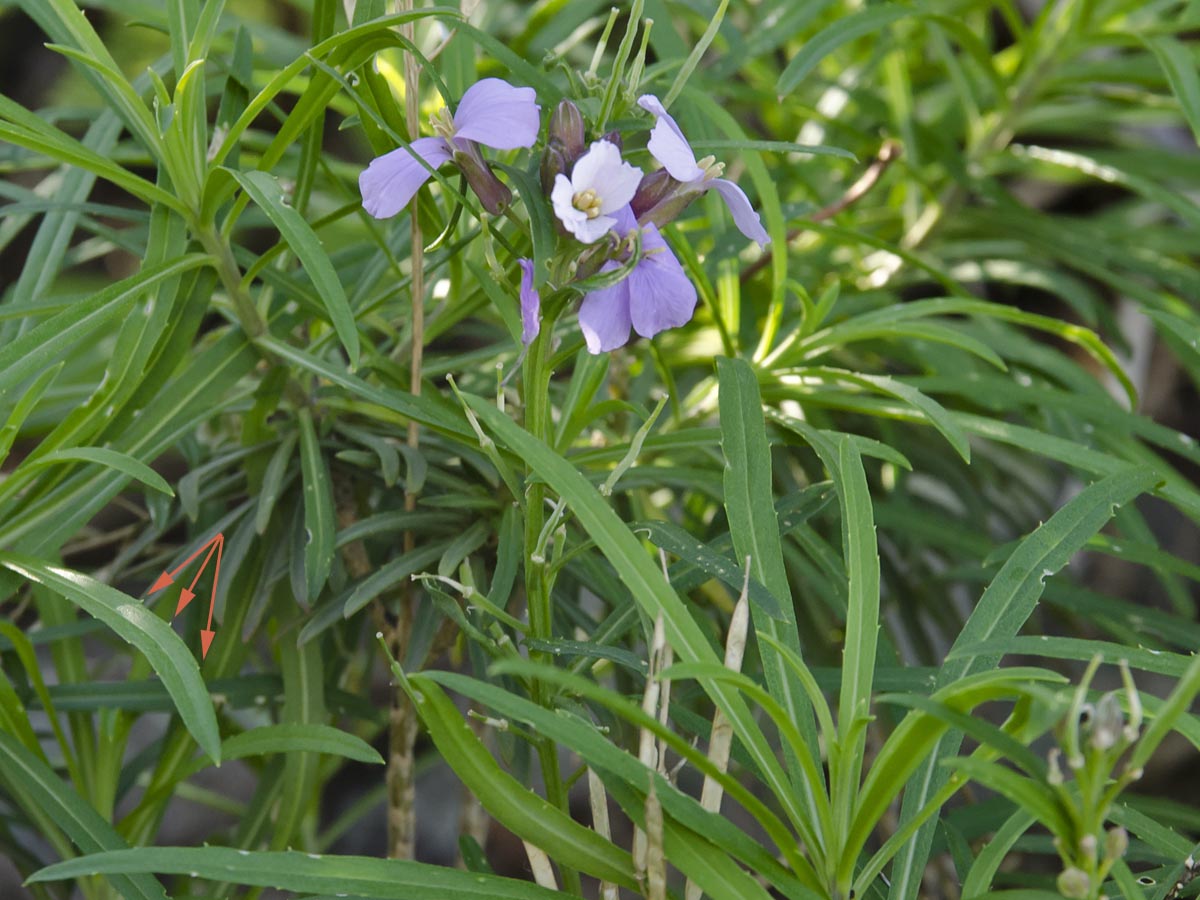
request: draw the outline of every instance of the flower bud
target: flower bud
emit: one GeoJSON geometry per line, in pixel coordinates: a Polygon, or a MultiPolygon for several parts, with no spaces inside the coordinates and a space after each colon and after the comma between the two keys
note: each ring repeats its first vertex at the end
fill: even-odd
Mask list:
{"type": "Polygon", "coordinates": [[[494,174],[479,152],[478,145],[472,141],[460,140],[456,144],[453,160],[462,172],[471,188],[487,211],[494,216],[502,213],[508,206],[512,199],[511,191],[494,174]]]}
{"type": "Polygon", "coordinates": [[[1056,882],[1059,893],[1071,900],[1085,900],[1089,896],[1090,886],[1090,877],[1082,870],[1075,867],[1067,867],[1058,877],[1056,882]]]}
{"type": "Polygon", "coordinates": [[[564,99],[557,106],[551,116],[548,128],[549,141],[558,143],[568,168],[582,155],[586,148],[586,142],[583,119],[578,108],[569,100],[564,99]]]}
{"type": "Polygon", "coordinates": [[[1081,853],[1089,862],[1093,863],[1096,861],[1098,845],[1097,838],[1092,834],[1087,834],[1082,837],[1079,842],[1079,848],[1081,853]]]}
{"type": "Polygon", "coordinates": [[[1121,827],[1115,827],[1107,831],[1105,843],[1105,858],[1110,861],[1114,861],[1123,857],[1129,846],[1129,839],[1127,831],[1121,827]]]}
{"type": "Polygon", "coordinates": [[[639,218],[665,199],[674,187],[678,186],[679,182],[675,181],[664,167],[642,177],[631,203],[631,207],[635,218],[639,218]]]}
{"type": "Polygon", "coordinates": [[[1047,763],[1047,783],[1053,786],[1058,786],[1064,783],[1063,773],[1059,764],[1059,760],[1061,753],[1059,748],[1053,748],[1048,752],[1047,763]]]}
{"type": "Polygon", "coordinates": [[[556,177],[560,174],[566,175],[570,167],[565,154],[559,142],[552,139],[548,143],[542,155],[540,166],[540,181],[544,194],[549,195],[553,189],[556,177]]]}
{"type": "Polygon", "coordinates": [[[651,222],[660,228],[673,221],[681,215],[684,210],[704,192],[676,182],[665,193],[662,199],[641,213],[635,212],[640,224],[644,225],[651,222]]]}
{"type": "Polygon", "coordinates": [[[623,150],[623,141],[621,135],[618,131],[614,130],[602,135],[601,140],[614,144],[619,150],[623,150]]]}
{"type": "Polygon", "coordinates": [[[1114,692],[1103,695],[1097,705],[1090,730],[1090,743],[1097,750],[1104,751],[1113,747],[1122,736],[1125,723],[1124,715],[1114,692]]]}

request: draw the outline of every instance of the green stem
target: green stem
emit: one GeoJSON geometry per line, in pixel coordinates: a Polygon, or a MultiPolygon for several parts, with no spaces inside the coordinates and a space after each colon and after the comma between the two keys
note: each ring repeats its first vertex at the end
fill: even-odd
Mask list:
{"type": "MultiPolygon", "coordinates": [[[[539,550],[539,540],[545,524],[546,485],[538,480],[532,480],[527,488],[524,540],[525,585],[531,637],[549,641],[553,635],[553,615],[546,561],[539,550]]],[[[550,442],[549,360],[551,339],[556,313],[547,302],[539,335],[530,346],[524,365],[523,380],[526,430],[541,441],[550,442]]],[[[557,745],[551,740],[541,737],[535,744],[548,800],[556,807],[568,812],[568,796],[559,771],[557,745]]],[[[565,891],[581,896],[579,873],[562,865],[560,871],[565,891]]],[[[540,681],[534,680],[531,686],[531,700],[549,709],[549,700],[540,681]]],[[[543,651],[531,651],[534,660],[549,662],[548,655],[543,651]]]]}
{"type": "Polygon", "coordinates": [[[229,243],[213,229],[196,227],[193,231],[207,252],[214,257],[218,274],[233,304],[235,313],[243,329],[251,340],[261,337],[266,331],[266,326],[251,298],[242,284],[242,277],[229,243]]]}

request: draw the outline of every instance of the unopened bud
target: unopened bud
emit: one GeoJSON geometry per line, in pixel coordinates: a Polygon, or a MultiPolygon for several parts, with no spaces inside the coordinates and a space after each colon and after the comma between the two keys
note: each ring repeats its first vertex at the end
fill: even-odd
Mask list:
{"type": "Polygon", "coordinates": [[[602,135],[601,140],[614,144],[619,150],[623,150],[623,141],[620,132],[614,130],[602,135]]]}
{"type": "Polygon", "coordinates": [[[569,167],[584,153],[586,146],[584,123],[580,112],[576,105],[565,98],[557,106],[551,116],[548,128],[548,139],[558,143],[569,167]]]}
{"type": "Polygon", "coordinates": [[[679,183],[672,178],[665,168],[661,168],[643,177],[631,202],[631,207],[635,217],[639,218],[648,212],[655,206],[664,201],[671,192],[679,183]]]}
{"type": "Polygon", "coordinates": [[[1086,900],[1090,890],[1090,877],[1082,870],[1075,867],[1068,867],[1058,877],[1056,883],[1060,894],[1072,900],[1086,900]]]}
{"type": "Polygon", "coordinates": [[[1087,834],[1080,839],[1079,844],[1080,851],[1085,858],[1091,862],[1095,862],[1097,854],[1098,842],[1094,834],[1087,834]]]}
{"type": "Polygon", "coordinates": [[[1123,857],[1129,846],[1129,839],[1127,831],[1121,827],[1115,827],[1107,831],[1105,843],[1105,858],[1110,861],[1114,861],[1123,857]]]}
{"type": "Polygon", "coordinates": [[[1124,730],[1125,740],[1131,743],[1138,739],[1143,718],[1143,711],[1139,693],[1134,683],[1127,661],[1121,660],[1120,667],[1126,695],[1126,700],[1129,712],[1129,719],[1124,730]]]}
{"type": "Polygon", "coordinates": [[[565,154],[558,141],[550,140],[543,152],[540,165],[540,181],[544,194],[549,195],[553,188],[557,175],[567,173],[570,167],[565,154]]]}
{"type": "Polygon", "coordinates": [[[1115,745],[1122,735],[1125,723],[1124,716],[1119,703],[1114,693],[1108,693],[1103,696],[1096,706],[1095,714],[1090,730],[1090,742],[1093,747],[1102,751],[1108,750],[1115,745]]]}
{"type": "Polygon", "coordinates": [[[457,146],[453,158],[454,163],[459,167],[471,188],[487,211],[494,216],[502,213],[508,206],[512,199],[511,190],[497,178],[479,152],[478,145],[471,141],[461,140],[456,142],[457,146]]]}
{"type": "Polygon", "coordinates": [[[1053,748],[1048,752],[1047,763],[1047,783],[1053,786],[1063,785],[1064,781],[1063,774],[1059,764],[1059,758],[1061,754],[1059,748],[1053,748]]]}
{"type": "Polygon", "coordinates": [[[652,223],[661,228],[677,219],[695,199],[704,192],[689,185],[684,185],[672,180],[670,187],[659,201],[639,214],[635,210],[639,223],[643,225],[652,223]]]}

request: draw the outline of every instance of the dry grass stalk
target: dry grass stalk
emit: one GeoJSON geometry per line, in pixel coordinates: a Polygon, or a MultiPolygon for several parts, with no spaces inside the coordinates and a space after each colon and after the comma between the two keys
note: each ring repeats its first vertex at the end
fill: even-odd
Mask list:
{"type": "Polygon", "coordinates": [[[666,867],[663,843],[663,818],[662,809],[652,782],[645,806],[645,818],[647,841],[647,847],[645,860],[646,876],[646,900],[666,900],[666,867]]]}
{"type": "MultiPolygon", "coordinates": [[[[606,840],[611,840],[612,836],[608,812],[608,802],[607,793],[602,781],[594,771],[588,768],[588,777],[589,799],[591,809],[593,830],[606,840]]],[[[599,886],[599,897],[603,900],[619,900],[619,891],[616,885],[602,880],[599,886]]]]}
{"type": "Polygon", "coordinates": [[[544,888],[557,891],[558,887],[556,877],[550,860],[546,853],[538,847],[528,842],[522,841],[530,862],[531,869],[537,884],[544,888]]]}
{"type": "MultiPolygon", "coordinates": [[[[661,613],[656,619],[649,653],[648,666],[642,709],[648,716],[657,718],[662,685],[658,678],[666,646],[664,621],[661,613]]],[[[640,883],[644,884],[647,870],[647,835],[641,828],[634,828],[632,851],[635,875],[640,883]]],[[[639,735],[639,761],[648,769],[655,770],[659,768],[659,754],[656,740],[650,729],[642,728],[639,735]]]]}
{"type": "MultiPolygon", "coordinates": [[[[731,671],[740,672],[745,652],[749,623],[748,589],[751,557],[747,556],[745,562],[745,572],[743,588],[735,606],[728,631],[724,663],[731,671]]],[[[707,757],[722,774],[727,771],[730,755],[733,732],[731,724],[719,708],[714,714],[707,757]]],[[[723,787],[714,777],[706,775],[702,787],[701,804],[704,809],[719,814],[723,796],[723,787]]],[[[702,894],[701,888],[689,879],[685,888],[685,900],[699,900],[702,894]]]]}

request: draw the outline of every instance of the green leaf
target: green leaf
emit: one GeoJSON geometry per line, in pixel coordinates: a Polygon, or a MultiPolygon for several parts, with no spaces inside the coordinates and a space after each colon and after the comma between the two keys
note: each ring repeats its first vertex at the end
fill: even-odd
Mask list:
{"type": "Polygon", "coordinates": [[[0,554],[0,565],[32,582],[64,596],[88,613],[108,625],[116,634],[143,654],[162,680],[188,730],[214,763],[220,764],[220,742],[215,714],[195,658],[167,623],[161,620],[135,599],[82,573],[47,565],[40,560],[6,552],[0,554]]]}
{"type": "Polygon", "coordinates": [[[319,595],[328,577],[332,566],[335,538],[335,526],[332,487],[327,467],[321,453],[310,410],[301,408],[296,419],[299,423],[305,518],[304,573],[309,602],[319,595]]]}
{"type": "MultiPolygon", "coordinates": [[[[284,685],[283,724],[301,730],[322,724],[326,715],[323,679],[324,667],[320,644],[316,643],[300,644],[290,641],[281,646],[281,666],[284,685]]],[[[290,846],[294,836],[299,835],[305,817],[319,801],[319,756],[298,745],[287,754],[284,765],[281,799],[270,840],[270,850],[280,850],[290,846]]]]}
{"type": "Polygon", "coordinates": [[[775,90],[780,97],[790,93],[828,55],[849,41],[878,32],[898,19],[916,15],[913,9],[900,5],[871,6],[858,12],[841,18],[805,42],[802,49],[792,58],[778,79],[775,90]]]}
{"type": "MultiPolygon", "coordinates": [[[[987,641],[1015,636],[1035,609],[1042,592],[1045,578],[1057,572],[1112,516],[1116,508],[1150,489],[1159,479],[1154,469],[1127,467],[1085,488],[1036,530],[1022,540],[989,585],[955,641],[952,651],[987,641]]],[[[960,735],[942,737],[906,791],[901,811],[901,828],[920,811],[945,782],[945,775],[938,770],[941,759],[955,753],[962,740],[960,735]]],[[[892,866],[892,884],[907,886],[924,865],[931,847],[932,827],[924,826],[919,837],[904,846],[892,866]]],[[[995,667],[1000,658],[993,654],[980,654],[947,661],[939,672],[938,685],[947,686],[973,673],[995,667]]],[[[878,757],[872,771],[880,768],[878,757]]]]}
{"type": "Polygon", "coordinates": [[[274,507],[277,502],[283,485],[284,477],[290,465],[297,439],[295,432],[291,432],[284,436],[271,456],[260,487],[255,515],[255,530],[260,535],[264,534],[269,524],[274,507]]]}
{"type": "Polygon", "coordinates": [[[554,219],[535,174],[530,174],[514,166],[500,165],[514,183],[520,196],[524,201],[524,207],[529,218],[534,264],[533,283],[535,288],[541,288],[546,282],[550,274],[548,265],[554,253],[557,242],[554,219]]]}
{"type": "Polygon", "coordinates": [[[458,437],[473,437],[465,418],[459,410],[426,394],[414,395],[408,392],[377,387],[286,342],[265,335],[255,343],[281,358],[289,361],[370,402],[427,426],[458,437]]]}
{"type": "MultiPolygon", "coordinates": [[[[745,583],[744,570],[725,555],[720,554],[694,538],[686,531],[670,522],[652,520],[633,523],[630,528],[636,533],[646,532],[654,544],[711,577],[719,580],[735,592],[739,592],[745,583]]],[[[777,599],[762,584],[757,578],[751,577],[747,585],[747,596],[752,606],[761,608],[764,613],[774,619],[786,621],[787,617],[777,599]]]]}
{"type": "MultiPolygon", "coordinates": [[[[82,168],[116,185],[149,204],[159,203],[179,213],[184,211],[183,204],[171,194],[99,154],[54,128],[43,125],[30,129],[10,122],[0,121],[0,139],[44,154],[52,159],[82,168]]],[[[5,98],[0,97],[0,114],[7,115],[10,109],[5,98]]]]}
{"type": "Polygon", "coordinates": [[[1033,815],[1057,837],[1063,841],[1069,840],[1073,832],[1069,812],[1062,807],[1061,800],[1049,785],[1032,780],[996,763],[974,758],[967,757],[948,760],[944,763],[984,786],[1005,796],[1021,809],[1033,815]]]}
{"type": "MultiPolygon", "coordinates": [[[[442,757],[481,805],[505,827],[522,839],[544,850],[558,863],[632,889],[637,886],[630,856],[594,831],[578,823],[504,771],[472,731],[448,696],[432,681],[421,676],[408,676],[407,685],[417,709],[442,757]]],[[[403,677],[397,666],[392,666],[399,679],[403,677]]]]}
{"type": "MultiPolygon", "coordinates": [[[[663,615],[667,636],[681,661],[717,662],[716,651],[632,532],[573,465],[519,427],[493,405],[480,397],[464,394],[468,406],[503,442],[528,461],[533,470],[567,501],[579,521],[619,573],[637,603],[651,619],[663,615]]],[[[734,688],[704,679],[701,684],[729,719],[764,781],[798,827],[811,829],[812,817],[798,804],[796,793],[776,759],[775,753],[734,688]]]]}
{"type": "MultiPolygon", "coordinates": [[[[453,672],[437,671],[421,675],[488,706],[497,714],[526,723],[529,727],[580,754],[581,758],[601,774],[611,791],[615,778],[628,785],[643,803],[651,780],[667,816],[717,842],[728,853],[769,876],[775,884],[801,892],[806,889],[777,862],[771,853],[724,817],[704,810],[695,798],[687,795],[626,751],[611,744],[592,723],[565,710],[550,710],[515,695],[498,686],[453,672]]],[[[779,846],[788,846],[788,830],[775,814],[734,777],[717,769],[700,751],[620,695],[579,676],[536,663],[510,660],[496,664],[494,672],[506,671],[538,678],[603,705],[635,726],[647,728],[703,774],[713,777],[725,788],[727,797],[741,805],[779,846]]]]}
{"type": "MultiPolygon", "coordinates": [[[[750,571],[781,603],[785,617],[781,623],[770,618],[754,608],[754,631],[770,636],[800,656],[801,649],[772,492],[772,466],[757,378],[751,366],[742,359],[717,358],[722,451],[724,455],[724,501],[736,555],[741,561],[749,557],[750,571]]],[[[800,681],[775,653],[762,658],[769,692],[777,700],[802,733],[819,777],[821,771],[815,724],[800,681]]],[[[820,778],[813,784],[798,759],[788,758],[793,781],[801,788],[809,815],[816,818],[818,807],[817,796],[826,790],[820,778]]]]}
{"type": "Polygon", "coordinates": [[[1167,35],[1148,37],[1139,34],[1140,39],[1153,52],[1166,75],[1171,88],[1196,139],[1200,143],[1200,76],[1197,71],[1194,55],[1183,43],[1167,35]]]}
{"type": "Polygon", "coordinates": [[[188,875],[219,881],[299,892],[344,893],[381,900],[444,900],[448,897],[464,900],[561,900],[561,894],[523,881],[473,873],[416,862],[341,855],[327,856],[297,852],[253,852],[222,847],[144,847],[101,853],[49,866],[30,876],[30,883],[75,879],[97,873],[146,873],[188,875]]]}
{"type": "Polygon", "coordinates": [[[167,482],[156,472],[148,466],[127,454],[101,447],[80,447],[52,451],[28,462],[20,467],[19,472],[32,472],[42,468],[58,464],[78,461],[95,463],[122,473],[169,497],[174,497],[175,493],[167,482]]]}
{"type": "MultiPolygon", "coordinates": [[[[129,852],[126,843],[111,825],[92,807],[58,778],[50,767],[8,733],[0,730],[0,780],[9,782],[14,792],[23,794],[54,822],[84,854],[108,851],[129,852]]],[[[108,880],[123,896],[132,900],[167,900],[164,890],[154,877],[147,873],[129,873],[112,877],[108,880]]]]}
{"type": "MultiPolygon", "coordinates": [[[[0,431],[0,465],[4,462],[22,426],[47,389],[63,369],[63,363],[58,363],[41,372],[20,396],[0,431]]],[[[0,401],[5,400],[7,392],[0,391],[0,401]]]]}
{"type": "Polygon", "coordinates": [[[35,373],[40,373],[71,351],[78,344],[89,339],[127,314],[135,301],[154,285],[211,262],[207,255],[192,254],[163,264],[147,267],[137,274],[114,284],[85,299],[75,302],[67,309],[29,330],[0,349],[0,391],[6,391],[35,373]]]}
{"type": "Polygon", "coordinates": [[[341,343],[349,356],[351,369],[358,369],[361,349],[359,337],[353,313],[336,272],[313,229],[296,210],[286,203],[283,189],[275,177],[262,171],[244,172],[227,169],[278,229],[307,272],[323,303],[341,343]]]}

